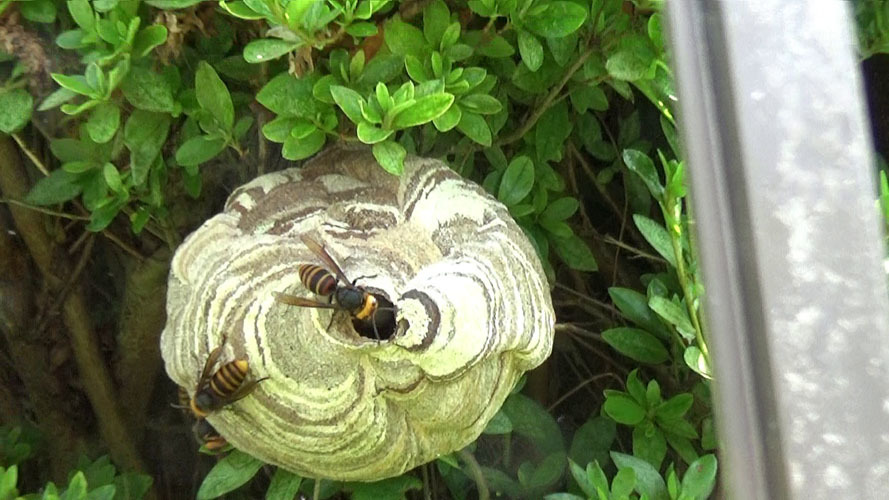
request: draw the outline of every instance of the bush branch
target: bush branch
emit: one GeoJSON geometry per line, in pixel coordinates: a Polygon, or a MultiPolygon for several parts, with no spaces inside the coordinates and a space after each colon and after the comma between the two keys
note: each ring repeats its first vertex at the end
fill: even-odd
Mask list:
{"type": "MultiPolygon", "coordinates": [[[[89,309],[81,288],[78,283],[62,305],[63,317],[82,384],[95,413],[99,430],[113,458],[121,467],[139,470],[145,470],[129,431],[119,413],[110,374],[101,353],[97,339],[90,320],[89,309]]],[[[49,288],[57,291],[63,283],[61,277],[69,275],[72,268],[62,252],[57,252],[53,239],[46,232],[43,216],[33,211],[12,206],[11,209],[17,228],[49,288]]],[[[28,191],[27,176],[15,148],[9,139],[0,139],[0,159],[0,189],[7,198],[22,199],[28,191]]]]}

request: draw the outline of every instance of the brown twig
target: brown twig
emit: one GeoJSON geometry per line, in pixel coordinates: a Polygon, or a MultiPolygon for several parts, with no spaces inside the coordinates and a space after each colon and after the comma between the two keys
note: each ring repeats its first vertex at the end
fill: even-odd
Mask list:
{"type": "MultiPolygon", "coordinates": [[[[53,479],[66,481],[67,473],[76,462],[76,456],[84,450],[84,438],[59,403],[64,397],[64,390],[47,369],[49,362],[49,346],[41,342],[36,342],[27,334],[33,311],[33,288],[34,281],[26,255],[5,223],[4,218],[0,217],[0,274],[3,278],[0,282],[0,327],[12,360],[10,364],[23,384],[38,424],[49,448],[48,453],[53,479]]],[[[12,167],[21,165],[17,153],[10,139],[0,139],[0,177],[12,167]]]]}
{"type": "Polygon", "coordinates": [[[118,359],[115,370],[120,387],[120,400],[126,418],[137,442],[141,441],[148,406],[154,387],[157,373],[161,366],[159,339],[165,320],[166,283],[169,267],[170,251],[163,246],[153,257],[128,267],[124,294],[121,307],[120,327],[117,341],[118,359]]]}
{"type": "MultiPolygon", "coordinates": [[[[99,430],[114,460],[124,468],[145,470],[134,443],[119,413],[115,394],[109,371],[102,356],[98,341],[92,327],[89,309],[80,287],[76,285],[63,304],[63,319],[66,326],[83,388],[93,408],[99,430]]],[[[42,216],[32,211],[13,206],[11,209],[17,228],[49,288],[58,290],[64,281],[59,277],[68,275],[71,269],[70,264],[56,250],[54,241],[46,232],[42,216]]],[[[27,177],[14,145],[9,139],[0,140],[0,189],[7,198],[21,199],[28,192],[27,177]]]]}
{"type": "Polygon", "coordinates": [[[461,449],[458,454],[463,460],[469,468],[469,474],[476,483],[478,494],[478,500],[489,500],[490,496],[489,489],[479,464],[474,455],[465,449],[461,449]]]}
{"type": "Polygon", "coordinates": [[[49,171],[40,159],[32,152],[28,146],[21,137],[17,134],[12,134],[11,136],[24,154],[28,157],[35,166],[45,177],[50,175],[49,171]]]}
{"type": "MultiPolygon", "coordinates": [[[[85,238],[86,246],[76,264],[73,271],[68,277],[57,294],[51,306],[44,311],[42,315],[43,316],[36,329],[34,329],[34,334],[39,337],[45,332],[48,324],[54,318],[72,290],[76,285],[92,254],[92,250],[95,240],[94,236],[89,236],[85,238]]],[[[91,233],[83,233],[88,235],[91,233]]]]}
{"type": "Polygon", "coordinates": [[[629,251],[635,254],[639,257],[645,258],[661,264],[667,264],[667,261],[661,257],[646,252],[616,239],[610,236],[605,236],[604,239],[605,242],[619,247],[629,251]]]}
{"type": "Polygon", "coordinates": [[[612,377],[617,379],[620,384],[624,383],[611,372],[596,375],[588,378],[561,396],[546,409],[550,413],[563,402],[578,391],[594,381],[604,378],[612,377]]]}
{"type": "Polygon", "coordinates": [[[595,52],[595,48],[589,47],[580,54],[580,55],[568,69],[560,82],[555,86],[551,90],[540,105],[536,107],[532,113],[519,129],[507,136],[497,141],[495,145],[501,146],[509,144],[522,138],[529,132],[548,109],[571,78],[583,65],[590,56],[595,52]]]}

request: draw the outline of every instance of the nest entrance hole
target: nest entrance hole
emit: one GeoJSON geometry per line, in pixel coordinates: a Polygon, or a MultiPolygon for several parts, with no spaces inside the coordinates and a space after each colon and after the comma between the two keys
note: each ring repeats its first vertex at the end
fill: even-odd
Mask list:
{"type": "Polygon", "coordinates": [[[394,304],[384,295],[379,293],[371,293],[377,299],[378,307],[371,319],[367,320],[360,320],[352,317],[352,324],[355,330],[361,337],[377,341],[389,340],[394,334],[396,325],[394,304]]]}

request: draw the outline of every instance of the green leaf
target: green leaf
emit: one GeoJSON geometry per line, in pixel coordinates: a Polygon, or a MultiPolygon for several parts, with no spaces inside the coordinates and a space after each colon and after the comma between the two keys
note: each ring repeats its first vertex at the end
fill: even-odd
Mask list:
{"type": "Polygon", "coordinates": [[[538,219],[539,226],[543,228],[559,242],[569,240],[574,234],[570,226],[566,222],[546,219],[538,219]]]}
{"type": "Polygon", "coordinates": [[[610,417],[618,423],[633,426],[638,424],[645,418],[645,410],[631,397],[622,393],[608,394],[603,407],[603,411],[610,417]]]}
{"type": "Polygon", "coordinates": [[[67,162],[61,165],[62,169],[70,173],[75,174],[79,174],[93,170],[97,169],[103,165],[99,162],[90,160],[86,161],[77,161],[67,162]]]}
{"type": "Polygon", "coordinates": [[[582,239],[572,233],[569,237],[554,237],[550,240],[559,256],[570,268],[581,271],[593,272],[598,270],[597,262],[588,245],[582,239]]]}
{"type": "Polygon", "coordinates": [[[197,4],[204,0],[145,0],[145,3],[153,7],[164,10],[170,10],[186,8],[197,4]]]}
{"type": "Polygon", "coordinates": [[[534,213],[534,207],[532,204],[524,203],[518,203],[520,204],[513,205],[509,207],[509,211],[513,218],[517,218],[525,216],[534,213]]]}
{"type": "MultiPolygon", "coordinates": [[[[514,394],[509,396],[501,409],[509,418],[513,425],[514,432],[529,439],[535,443],[537,450],[544,454],[564,453],[564,443],[561,432],[553,417],[537,402],[521,394],[514,394]]],[[[561,464],[564,468],[564,458],[561,464]]]]}
{"type": "Polygon", "coordinates": [[[218,462],[210,471],[204,479],[197,493],[197,500],[213,499],[234,490],[246,483],[257,473],[264,463],[247,454],[235,449],[227,456],[218,462]]]}
{"type": "MultiPolygon", "coordinates": [[[[587,84],[583,84],[572,88],[570,99],[573,107],[579,113],[584,113],[589,109],[596,111],[604,111],[608,109],[609,103],[603,90],[597,86],[591,86],[587,84]]],[[[602,136],[600,134],[593,139],[598,139],[602,136]]]]}
{"type": "Polygon", "coordinates": [[[96,22],[95,15],[92,8],[87,0],[68,0],[68,9],[73,19],[78,26],[86,32],[90,33],[95,31],[95,24],[96,22]]]}
{"type": "Polygon", "coordinates": [[[59,498],[63,500],[82,500],[86,499],[87,489],[87,483],[82,471],[77,471],[71,478],[65,491],[59,498]]]}
{"type": "Polygon", "coordinates": [[[616,287],[611,287],[608,290],[610,296],[615,305],[626,318],[649,332],[654,334],[663,340],[669,340],[670,336],[669,332],[653,311],[648,307],[648,300],[646,296],[632,289],[616,287]]]}
{"type": "Polygon", "coordinates": [[[128,73],[130,69],[130,60],[125,58],[120,60],[108,73],[108,89],[107,94],[109,95],[118,88],[124,78],[128,73]]]}
{"type": "Polygon", "coordinates": [[[423,483],[419,478],[408,475],[399,476],[369,483],[365,482],[361,482],[347,483],[346,488],[352,490],[351,500],[404,500],[406,491],[422,489],[423,483]]]}
{"type": "Polygon", "coordinates": [[[682,418],[691,407],[694,401],[694,396],[690,393],[681,393],[671,398],[659,406],[655,410],[655,414],[658,419],[670,420],[682,418]]]}
{"type": "Polygon", "coordinates": [[[676,257],[673,248],[671,239],[666,229],[659,223],[649,218],[639,214],[634,214],[633,219],[637,227],[647,242],[674,268],[676,268],[676,257]]]}
{"type": "Polygon", "coordinates": [[[91,139],[98,144],[103,144],[111,140],[118,129],[120,125],[120,108],[114,102],[103,102],[93,109],[89,119],[86,124],[86,129],[91,139]]]}
{"type": "Polygon", "coordinates": [[[546,500],[585,500],[585,498],[580,496],[569,493],[552,493],[542,497],[546,500]]]}
{"type": "Polygon", "coordinates": [[[463,111],[461,114],[460,120],[457,124],[456,128],[466,136],[475,142],[484,146],[491,146],[492,142],[492,137],[490,128],[484,118],[477,114],[463,111]]]}
{"type": "Polygon", "coordinates": [[[278,116],[278,117],[266,123],[262,128],[263,135],[270,141],[278,143],[283,143],[287,138],[291,136],[291,130],[298,124],[310,124],[310,122],[296,118],[278,116]]]}
{"type": "Polygon", "coordinates": [[[641,405],[646,407],[650,405],[646,388],[638,376],[638,367],[629,373],[627,379],[626,384],[627,392],[641,405]]]}
{"type": "Polygon", "coordinates": [[[586,472],[586,470],[582,468],[576,463],[573,460],[569,459],[569,469],[573,477],[581,489],[589,498],[593,498],[596,493],[596,489],[586,472]]]}
{"type": "Polygon", "coordinates": [[[50,148],[54,156],[62,162],[96,159],[95,150],[91,148],[84,143],[75,139],[65,138],[50,141],[50,148]]]}
{"type": "Polygon", "coordinates": [[[87,496],[87,500],[111,500],[115,498],[116,494],[116,490],[114,484],[107,484],[91,490],[87,496]]]}
{"type": "Polygon", "coordinates": [[[94,9],[98,12],[107,12],[111,10],[118,5],[120,0],[94,0],[93,5],[94,9]]]}
{"type": "Polygon", "coordinates": [[[367,105],[363,97],[352,89],[343,86],[335,85],[331,85],[330,88],[331,95],[336,103],[353,123],[360,124],[364,122],[361,110],[362,106],[367,105]]]}
{"type": "Polygon", "coordinates": [[[616,499],[629,498],[629,494],[633,491],[636,482],[635,473],[632,469],[625,468],[619,470],[615,476],[612,485],[612,496],[616,499]]]}
{"type": "Polygon", "coordinates": [[[59,47],[68,50],[72,50],[84,47],[86,45],[84,41],[85,33],[80,29],[73,29],[61,33],[56,37],[55,42],[59,47]]]}
{"type": "Polygon", "coordinates": [[[0,122],[0,132],[11,134],[21,130],[29,121],[31,117],[33,105],[33,99],[31,95],[23,89],[15,89],[0,93],[0,122]]]}
{"type": "Polygon", "coordinates": [[[655,469],[659,469],[663,460],[666,455],[667,447],[666,439],[662,431],[648,421],[633,429],[633,455],[646,461],[652,465],[655,469]]]}
{"type": "Polygon", "coordinates": [[[550,160],[560,161],[562,157],[563,145],[573,129],[573,125],[569,117],[568,103],[563,100],[547,109],[534,127],[534,142],[538,158],[542,162],[550,160]]]}
{"type": "Polygon", "coordinates": [[[545,9],[523,18],[523,22],[528,29],[538,35],[545,37],[563,37],[577,30],[585,21],[588,14],[587,9],[576,3],[565,1],[554,1],[546,4],[545,9]]]}
{"type": "Polygon", "coordinates": [[[195,87],[198,91],[196,95],[198,102],[202,108],[210,113],[222,127],[225,131],[231,131],[234,123],[234,109],[230,93],[214,69],[206,61],[201,61],[198,65],[195,77],[195,87]]]}
{"type": "Polygon", "coordinates": [[[445,52],[445,55],[452,58],[452,60],[460,60],[471,55],[471,49],[467,46],[463,45],[464,48],[459,48],[457,42],[461,33],[462,29],[461,25],[459,21],[454,21],[447,26],[441,37],[441,41],[439,45],[440,49],[445,52]],[[466,50],[467,49],[470,51],[465,57],[455,57],[458,53],[466,50]]]}
{"type": "Polygon", "coordinates": [[[256,20],[263,19],[265,15],[254,10],[245,4],[247,2],[239,1],[227,1],[221,0],[219,3],[220,7],[222,8],[231,15],[238,18],[248,20],[256,20]]]}
{"type": "Polygon", "coordinates": [[[279,39],[268,38],[266,39],[256,39],[251,41],[244,47],[243,54],[244,60],[250,63],[260,63],[276,59],[279,57],[297,49],[302,43],[279,39]]]}
{"type": "Polygon", "coordinates": [[[637,174],[645,183],[653,197],[659,201],[663,201],[663,196],[664,188],[659,179],[658,173],[652,160],[645,154],[639,151],[631,149],[626,149],[623,153],[622,158],[628,169],[637,174]]]}
{"type": "Polygon", "coordinates": [[[24,18],[30,21],[40,23],[50,23],[55,22],[57,10],[55,4],[50,0],[32,0],[28,1],[18,2],[19,10],[24,18]]]}
{"type": "Polygon", "coordinates": [[[118,25],[112,21],[108,19],[99,18],[96,25],[96,31],[98,34],[100,39],[108,43],[113,46],[120,46],[123,42],[122,34],[118,29],[118,25]]]}
{"type": "Polygon", "coordinates": [[[376,35],[378,31],[377,25],[369,22],[357,22],[350,25],[346,28],[346,32],[350,35],[356,37],[370,37],[376,35]]]}
{"type": "MultiPolygon", "coordinates": [[[[664,429],[662,426],[667,442],[671,448],[673,448],[679,456],[682,461],[689,464],[693,463],[700,458],[690,438],[683,437],[669,429],[664,429]]],[[[690,427],[692,427],[686,421],[678,421],[690,427]]],[[[693,426],[690,430],[694,430],[693,426]]]]}
{"type": "Polygon", "coordinates": [[[438,93],[429,95],[416,99],[414,104],[397,114],[392,121],[392,127],[398,129],[413,127],[426,123],[444,114],[454,101],[454,95],[446,93],[438,93]]]}
{"type": "Polygon", "coordinates": [[[712,416],[703,419],[701,426],[701,447],[705,450],[715,450],[717,443],[715,430],[712,416]]]}
{"type": "Polygon", "coordinates": [[[483,94],[472,94],[461,97],[459,104],[465,111],[480,114],[495,114],[501,111],[503,107],[500,101],[491,95],[483,94]]]}
{"type": "Polygon", "coordinates": [[[649,299],[649,307],[668,323],[673,325],[677,330],[686,340],[690,341],[695,338],[695,330],[688,315],[687,310],[679,304],[665,298],[657,296],[654,296],[649,299]]]}
{"type": "Polygon", "coordinates": [[[546,490],[552,488],[561,478],[565,470],[566,454],[562,451],[558,451],[548,455],[535,467],[530,475],[524,480],[522,484],[533,491],[546,490]]]}
{"type": "Polygon", "coordinates": [[[508,416],[502,411],[498,411],[488,423],[483,433],[484,434],[494,435],[499,434],[510,434],[513,430],[512,423],[508,416]]]}
{"type": "MultiPolygon", "coordinates": [[[[605,494],[607,500],[607,494],[609,490],[608,480],[598,461],[594,462],[588,463],[586,469],[587,476],[589,480],[596,489],[602,493],[598,493],[600,500],[603,496],[605,494]]],[[[610,462],[610,455],[608,459],[610,462]]]]}
{"type": "Polygon", "coordinates": [[[326,141],[326,136],[324,132],[314,127],[314,130],[304,136],[299,138],[292,135],[286,138],[283,145],[282,154],[286,159],[294,161],[300,160],[311,156],[321,150],[326,141]]]}
{"type": "Polygon", "coordinates": [[[543,47],[539,40],[533,35],[524,30],[518,30],[517,35],[518,47],[523,63],[527,66],[530,71],[535,72],[541,67],[544,59],[543,47]]]}
{"type": "Polygon", "coordinates": [[[253,116],[244,116],[237,121],[234,126],[232,132],[232,136],[236,141],[242,139],[250,129],[253,124],[254,120],[253,116]]]}
{"type": "Polygon", "coordinates": [[[655,59],[655,55],[647,38],[637,33],[621,37],[617,50],[609,55],[605,65],[608,72],[611,76],[619,80],[632,81],[641,80],[645,78],[650,66],[655,59]]]}
{"type": "Polygon", "coordinates": [[[160,75],[148,69],[136,66],[132,68],[122,82],[121,89],[125,97],[134,107],[148,111],[171,113],[176,110],[171,87],[167,80],[160,75]]]}
{"type": "Polygon", "coordinates": [[[616,426],[614,420],[597,414],[588,420],[575,431],[570,447],[569,456],[576,462],[582,464],[593,462],[607,464],[610,460],[608,452],[616,436],[616,426]]]}
{"type": "Polygon", "coordinates": [[[384,130],[365,121],[363,121],[357,125],[357,135],[359,139],[362,142],[366,144],[375,144],[383,141],[390,137],[395,132],[391,130],[384,130]]]}
{"type": "Polygon", "coordinates": [[[404,56],[413,55],[421,59],[428,56],[424,51],[429,50],[422,31],[398,18],[390,18],[386,23],[384,27],[384,39],[386,44],[393,53],[404,56]]]}
{"type": "Polygon", "coordinates": [[[374,156],[383,169],[394,175],[399,176],[403,173],[403,163],[406,156],[406,151],[403,146],[392,140],[388,140],[383,142],[379,142],[373,145],[372,151],[374,156]]]}
{"type": "Polygon", "coordinates": [[[446,132],[456,127],[462,117],[462,112],[459,106],[453,105],[447,109],[445,113],[433,119],[433,123],[436,129],[442,132],[446,132]]]}
{"type": "Polygon", "coordinates": [[[372,86],[379,82],[386,83],[392,80],[396,77],[402,74],[402,70],[404,63],[404,58],[396,54],[376,54],[366,65],[363,71],[356,81],[356,85],[360,88],[364,88],[372,86]]]}
{"type": "Polygon", "coordinates": [[[51,77],[61,86],[79,94],[88,96],[89,97],[98,97],[97,91],[88,84],[85,77],[81,75],[67,75],[55,73],[51,73],[51,77]]]}
{"type": "Polygon", "coordinates": [[[166,140],[168,135],[171,122],[169,115],[165,113],[157,113],[140,110],[135,110],[128,119],[124,128],[124,143],[130,151],[130,156],[132,179],[134,186],[141,186],[148,177],[149,168],[153,164],[166,140]]]}
{"type": "Polygon", "coordinates": [[[516,204],[527,196],[534,184],[534,165],[528,156],[518,156],[511,161],[504,174],[500,184],[497,198],[507,206],[516,204]]]}
{"type": "Polygon", "coordinates": [[[438,48],[441,44],[443,35],[450,23],[450,12],[444,1],[440,0],[436,0],[428,5],[423,9],[423,30],[426,41],[434,48],[438,48]]]}
{"type": "Polygon", "coordinates": [[[113,482],[115,486],[116,496],[116,500],[135,500],[142,499],[151,487],[153,480],[150,476],[131,472],[126,472],[115,477],[113,482]]]}
{"type": "Polygon", "coordinates": [[[717,460],[714,455],[709,454],[701,457],[696,461],[690,465],[682,480],[682,494],[688,498],[699,500],[708,499],[715,485],[717,469],[717,460]]]}
{"type": "MultiPolygon", "coordinates": [[[[45,111],[56,107],[72,99],[79,94],[63,87],[56,90],[44,99],[37,108],[38,111],[45,111]]],[[[6,109],[5,105],[3,109],[6,109]]]]}
{"type": "Polygon", "coordinates": [[[473,37],[470,32],[466,37],[466,41],[469,42],[476,38],[475,51],[480,55],[491,58],[505,58],[510,57],[515,54],[515,49],[504,37],[497,35],[489,38],[480,36],[473,37]]]}
{"type": "Polygon", "coordinates": [[[683,358],[687,366],[697,373],[707,379],[712,379],[712,374],[711,369],[706,359],[703,354],[697,346],[690,346],[685,349],[683,358]]]}
{"type": "Polygon", "coordinates": [[[308,77],[296,78],[286,72],[282,72],[263,87],[256,96],[256,100],[264,106],[278,115],[301,117],[313,119],[315,115],[328,106],[315,99],[312,91],[314,84],[314,79],[308,77]]]}
{"type": "Polygon", "coordinates": [[[634,472],[636,476],[636,482],[635,489],[641,495],[647,495],[649,500],[669,500],[665,483],[659,472],[646,461],[630,455],[612,451],[611,455],[614,462],[618,468],[631,468],[634,472]]]}
{"type": "Polygon", "coordinates": [[[135,57],[144,57],[148,55],[154,47],[161,45],[166,41],[168,32],[166,27],[162,25],[152,25],[143,29],[137,34],[133,43],[133,47],[132,52],[135,57]]]}
{"type": "Polygon", "coordinates": [[[549,204],[541,214],[541,219],[559,220],[559,221],[568,219],[579,209],[579,203],[577,199],[572,197],[562,197],[549,204]]]}
{"type": "MultiPolygon", "coordinates": [[[[698,433],[695,427],[690,423],[683,419],[658,422],[667,437],[669,442],[681,453],[685,453],[682,449],[682,443],[672,438],[689,439],[698,439],[698,433]]],[[[697,459],[697,455],[692,446],[693,458],[689,462],[697,459]]]]}
{"type": "Polygon", "coordinates": [[[409,76],[416,82],[423,82],[429,80],[431,78],[423,63],[416,57],[412,55],[408,55],[404,59],[405,68],[409,76]]]}
{"type": "Polygon", "coordinates": [[[669,357],[667,350],[659,340],[644,330],[627,327],[617,327],[602,332],[603,339],[616,350],[624,355],[642,363],[657,364],[667,361],[669,357]]]}
{"type": "Polygon", "coordinates": [[[179,147],[175,154],[175,158],[178,164],[185,166],[199,165],[217,156],[225,147],[226,143],[224,139],[211,137],[203,135],[199,135],[188,140],[179,147]]]}
{"type": "Polygon", "coordinates": [[[266,493],[265,500],[291,500],[296,497],[303,478],[300,476],[279,467],[276,470],[266,493]]]}
{"type": "Polygon", "coordinates": [[[18,497],[18,491],[16,487],[18,478],[18,470],[16,465],[11,465],[7,470],[0,466],[0,498],[5,499],[12,499],[18,497]]]}

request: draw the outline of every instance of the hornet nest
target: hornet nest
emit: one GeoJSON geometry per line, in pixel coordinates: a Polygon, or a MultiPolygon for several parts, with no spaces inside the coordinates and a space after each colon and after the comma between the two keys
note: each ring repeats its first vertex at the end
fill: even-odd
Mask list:
{"type": "Polygon", "coordinates": [[[172,260],[167,301],[168,320],[160,342],[168,375],[193,396],[208,354],[226,339],[218,364],[242,358],[249,361],[248,381],[266,377],[250,395],[210,413],[206,420],[232,445],[266,462],[306,476],[342,480],[371,481],[391,477],[468,445],[479,436],[523,373],[541,364],[552,351],[554,317],[548,285],[534,248],[502,204],[437,160],[407,157],[400,178],[383,172],[369,151],[337,148],[324,152],[304,166],[264,175],[233,191],[223,211],[206,222],[183,242],[172,260]],[[355,284],[378,298],[385,319],[360,323],[346,311],[295,306],[276,300],[276,292],[325,302],[301,283],[298,269],[303,263],[327,267],[306,245],[304,235],[319,243],[355,284]]]}

